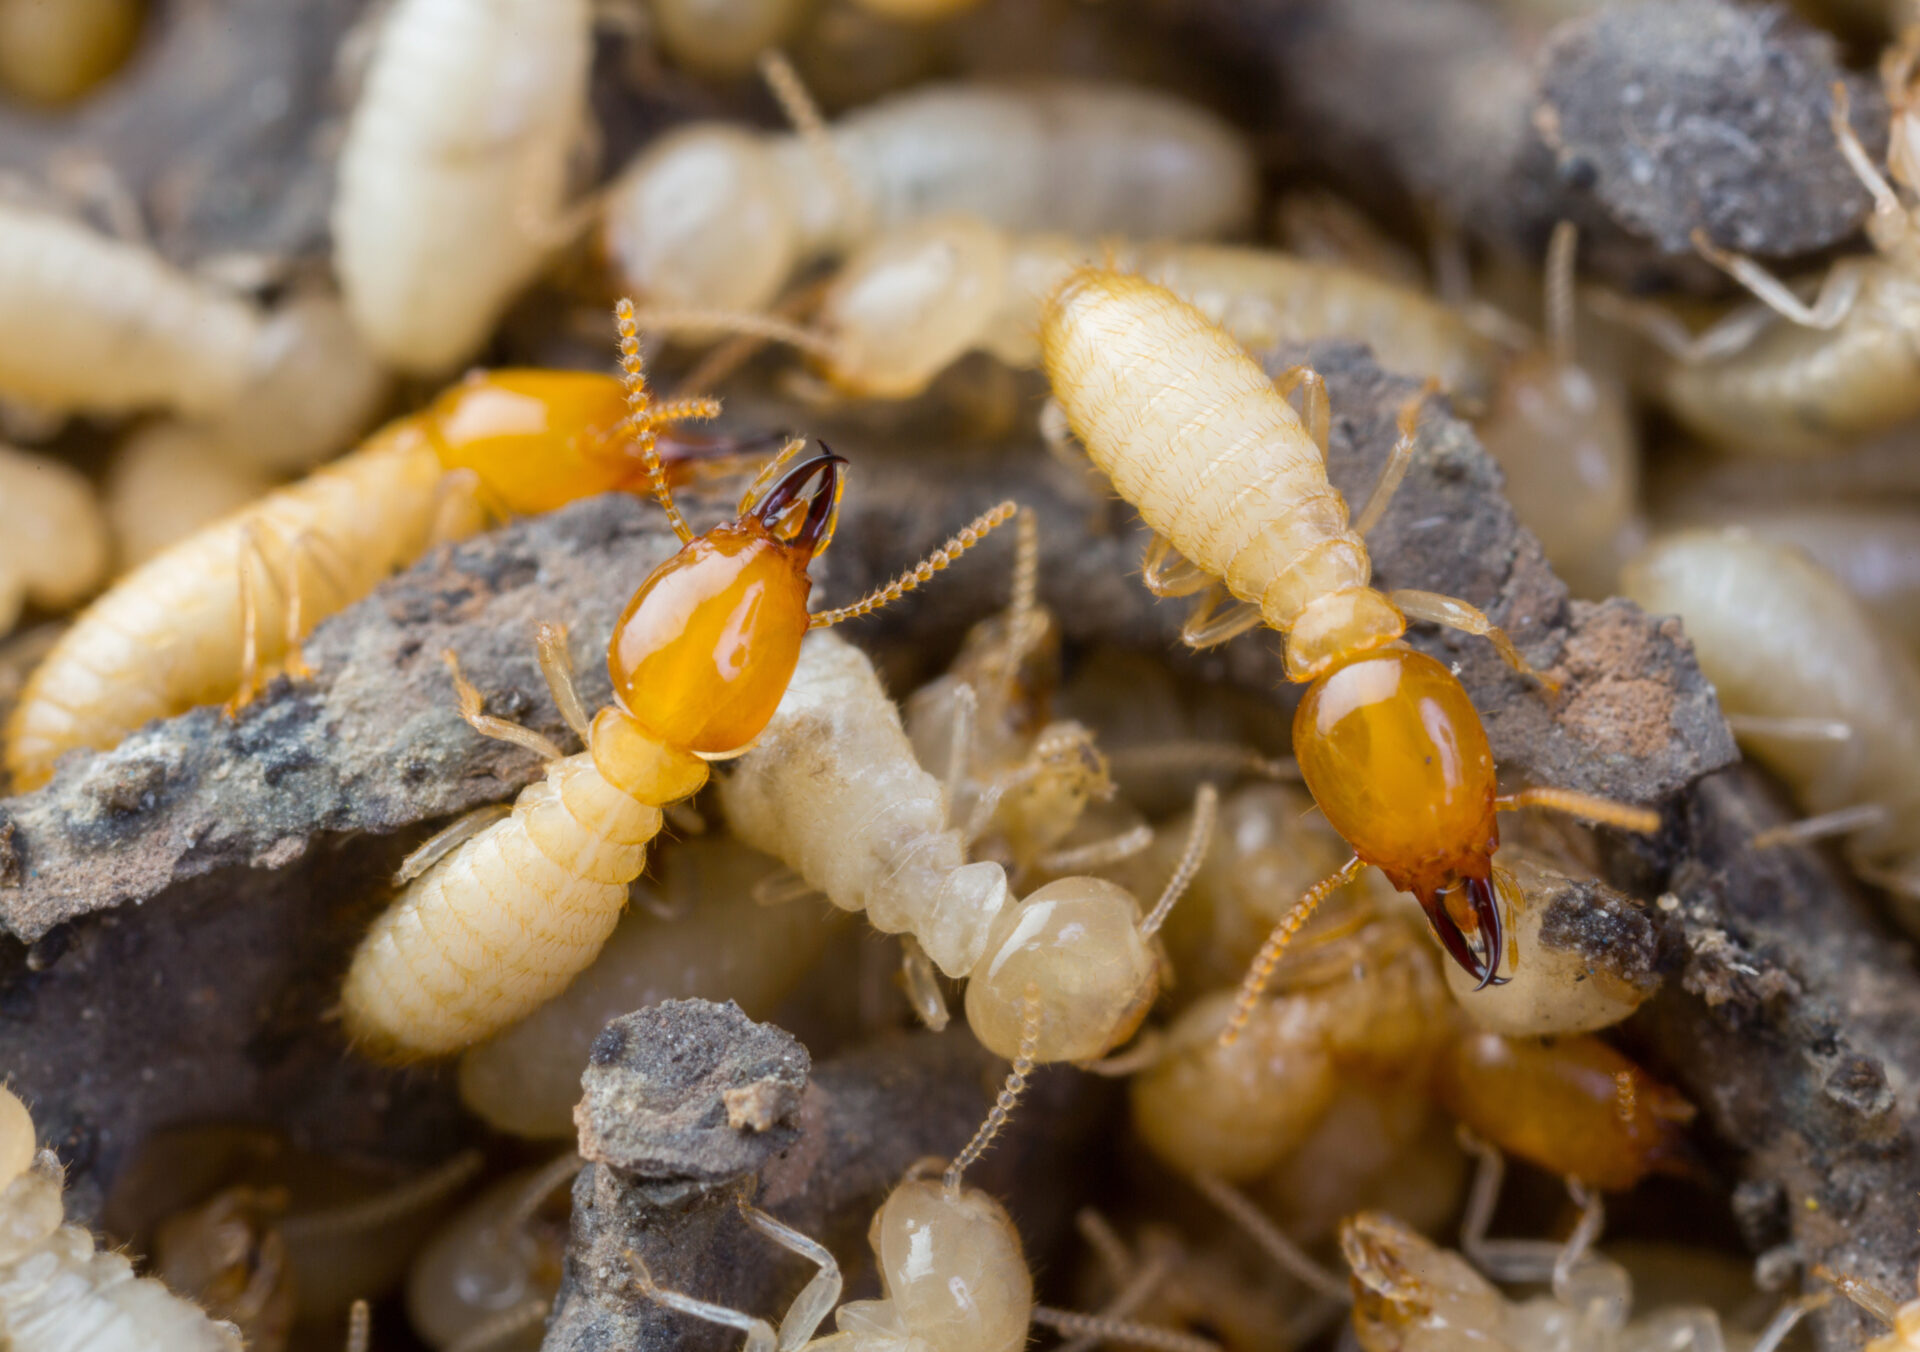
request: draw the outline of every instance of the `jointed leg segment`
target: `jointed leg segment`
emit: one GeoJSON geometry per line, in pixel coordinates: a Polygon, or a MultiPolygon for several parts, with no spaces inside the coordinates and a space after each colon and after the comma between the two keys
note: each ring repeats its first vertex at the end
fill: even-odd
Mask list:
{"type": "Polygon", "coordinates": [[[566,753],[548,738],[509,720],[485,714],[483,697],[477,688],[465,678],[453,649],[443,650],[443,658],[449,667],[455,687],[460,715],[467,723],[484,736],[523,747],[541,757],[544,762],[563,759],[566,753]]]}
{"type": "Polygon", "coordinates": [[[1387,595],[1409,620],[1430,622],[1489,639],[1505,662],[1520,674],[1533,677],[1552,694],[1562,687],[1560,682],[1531,667],[1502,629],[1494,625],[1482,611],[1460,599],[1421,590],[1395,590],[1387,595]]]}

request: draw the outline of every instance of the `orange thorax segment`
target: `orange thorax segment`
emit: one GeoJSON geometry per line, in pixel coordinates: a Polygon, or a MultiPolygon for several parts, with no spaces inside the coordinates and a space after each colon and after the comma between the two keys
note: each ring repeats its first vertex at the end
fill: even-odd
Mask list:
{"type": "Polygon", "coordinates": [[[1380,867],[1397,889],[1434,893],[1461,876],[1486,877],[1498,838],[1495,816],[1496,770],[1480,719],[1460,684],[1442,664],[1412,650],[1393,648],[1351,661],[1313,682],[1297,709],[1293,732],[1295,752],[1304,781],[1329,821],[1363,861],[1380,867]]]}
{"type": "Polygon", "coordinates": [[[1632,1187],[1651,1171],[1684,1172],[1688,1160],[1683,1125],[1693,1114],[1692,1106],[1675,1090],[1658,1081],[1602,1041],[1585,1035],[1547,1040],[1518,1038],[1478,1032],[1464,1035],[1442,1057],[1435,1087],[1447,1111],[1494,1145],[1561,1176],[1571,1176],[1608,1191],[1632,1187]]]}
{"type": "Polygon", "coordinates": [[[546,513],[575,500],[630,485],[639,463],[625,452],[621,433],[627,410],[620,380],[600,373],[527,369],[475,371],[440,395],[423,415],[426,431],[444,468],[475,471],[493,500],[514,514],[546,513]]]}
{"type": "Polygon", "coordinates": [[[801,641],[808,630],[808,551],[776,541],[758,522],[750,518],[711,530],[656,569],[635,594],[616,625],[608,657],[616,702],[650,735],[666,746],[710,756],[740,752],[759,735],[777,708],[797,664],[801,641]]]}

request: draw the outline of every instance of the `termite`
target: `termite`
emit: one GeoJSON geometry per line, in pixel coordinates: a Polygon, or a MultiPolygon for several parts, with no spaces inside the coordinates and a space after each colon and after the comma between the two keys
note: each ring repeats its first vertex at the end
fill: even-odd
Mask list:
{"type": "Polygon", "coordinates": [[[232,1324],[217,1320],[155,1279],[136,1277],[126,1255],[100,1246],[97,1237],[82,1227],[63,1223],[63,1169],[53,1152],[39,1149],[31,1116],[16,1094],[0,1087],[0,1340],[18,1352],[243,1352],[241,1334],[232,1324]]]}
{"type": "Polygon", "coordinates": [[[106,575],[111,551],[104,515],[93,488],[79,472],[58,461],[0,445],[0,637],[12,631],[26,605],[57,611],[71,607],[97,587],[106,575]]]}
{"type": "MultiPolygon", "coordinates": [[[[785,861],[844,910],[862,910],[880,931],[911,935],[924,959],[952,978],[969,978],[965,1011],[976,1038],[1000,1055],[1011,1055],[1019,1039],[1025,990],[1036,991],[1040,1061],[1082,1061],[1100,1057],[1134,1033],[1158,994],[1160,976],[1151,941],[1198,862],[1184,859],[1156,905],[1144,917],[1134,894],[1104,879],[1084,875],[1057,879],[1015,902],[1000,864],[966,860],[966,840],[950,820],[945,789],[916,760],[896,710],[866,657],[849,645],[818,635],[806,644],[794,679],[760,746],[722,783],[722,803],[738,838],[785,861]]],[[[915,976],[909,968],[909,989],[933,987],[931,971],[915,976]]]]}
{"type": "MultiPolygon", "coordinates": [[[[508,369],[474,374],[421,411],[387,425],[342,459],[173,545],[121,579],[74,622],[32,677],[7,725],[6,764],[18,792],[47,782],[60,755],[79,747],[107,749],[150,720],[226,699],[234,710],[251,699],[271,665],[301,675],[300,639],[313,624],[365,595],[391,572],[419,558],[432,543],[472,533],[490,512],[540,512],[598,492],[642,487],[667,423],[717,411],[712,402],[666,403],[630,416],[620,380],[595,373],[508,369]]],[[[673,445],[677,462],[700,458],[697,442],[673,445]]]]}
{"type": "Polygon", "coordinates": [[[983,1155],[1008,1119],[1034,1066],[1039,1014],[1030,1000],[1020,1046],[1004,1086],[983,1124],[938,1178],[921,1177],[918,1168],[892,1190],[874,1216],[868,1233],[882,1290],[881,1299],[838,1303],[844,1279],[828,1249],[741,1198],[738,1205],[742,1221],[771,1241],[817,1265],[817,1271],[775,1327],[764,1319],[659,1286],[637,1254],[626,1254],[640,1294],[678,1313],[745,1333],[742,1352],[909,1352],[928,1347],[948,1352],[1020,1352],[1036,1323],[1068,1336],[1086,1335],[1167,1352],[1220,1352],[1214,1342],[1175,1330],[1039,1306],[1018,1230],[1003,1206],[985,1190],[964,1185],[964,1171],[983,1155]],[[836,1334],[814,1336],[829,1313],[835,1315],[836,1334]]]}
{"type": "Polygon", "coordinates": [[[1065,421],[1120,494],[1139,510],[1156,536],[1144,561],[1145,582],[1158,595],[1202,595],[1182,637],[1195,648],[1209,646],[1263,624],[1285,633],[1286,672],[1307,687],[1294,718],[1294,749],[1303,779],[1330,823],[1356,851],[1347,864],[1310,890],[1273,931],[1257,957],[1221,1039],[1237,1038],[1288,942],[1325,898],[1373,863],[1397,889],[1415,894],[1444,948],[1484,986],[1497,980],[1504,944],[1493,875],[1497,811],[1541,805],[1644,833],[1658,829],[1658,814],[1565,790],[1534,788],[1500,796],[1486,734],[1466,691],[1444,665],[1397,642],[1411,618],[1487,636],[1516,671],[1532,671],[1511,643],[1479,610],[1460,600],[1427,592],[1375,590],[1364,538],[1411,459],[1419,398],[1402,410],[1400,437],[1373,497],[1350,528],[1344,501],[1325,476],[1330,415],[1323,381],[1306,367],[1270,379],[1230,336],[1167,290],[1142,279],[1095,268],[1073,273],[1047,301],[1041,328],[1042,361],[1065,421]],[[1304,390],[1304,421],[1284,395],[1304,390]],[[1469,942],[1463,921],[1479,932],[1479,952],[1469,942]]]}
{"type": "Polygon", "coordinates": [[[676,64],[698,74],[715,77],[736,77],[751,71],[763,52],[784,46],[808,14],[808,0],[654,0],[648,10],[661,45],[676,64]]]}
{"type": "Polygon", "coordinates": [[[1835,578],[1791,547],[1730,528],[1684,531],[1657,540],[1623,572],[1622,591],[1652,613],[1679,614],[1701,665],[1748,754],[1784,779],[1813,817],[1773,835],[1773,844],[1815,840],[1824,835],[1848,834],[1847,856],[1862,876],[1889,890],[1897,917],[1911,930],[1920,926],[1920,665],[1835,578]]]}
{"type": "Polygon", "coordinates": [[[747,313],[767,311],[804,261],[852,249],[875,232],[933,215],[962,211],[1008,230],[1111,231],[1143,237],[1188,238],[1231,233],[1248,225],[1255,199],[1254,164],[1240,136],[1211,115],[1158,93],[1116,85],[1058,81],[1003,88],[959,84],[925,86],[870,106],[824,129],[809,104],[797,104],[809,132],[781,136],[714,124],[698,124],[657,139],[609,188],[599,242],[619,280],[649,307],[705,307],[747,313]]]}
{"type": "Polygon", "coordinates": [[[971,350],[984,350],[1005,364],[1027,369],[1040,365],[1038,331],[1045,298],[1064,278],[1094,259],[1154,281],[1191,303],[1249,349],[1334,335],[1365,339],[1388,368],[1434,378],[1468,404],[1485,404],[1499,372],[1499,352],[1457,313],[1416,291],[1334,263],[1300,259],[1273,250],[1192,243],[1138,243],[1055,234],[1019,234],[974,216],[948,215],[900,225],[858,250],[834,276],[809,327],[801,328],[772,315],[726,312],[708,304],[677,311],[669,303],[642,313],[645,327],[696,332],[726,329],[791,343],[815,357],[834,392],[856,399],[904,399],[923,393],[938,374],[971,350]]]}
{"type": "MultiPolygon", "coordinates": [[[[681,516],[650,440],[640,444],[657,496],[684,547],[644,580],[619,618],[607,650],[616,701],[589,722],[573,685],[563,629],[543,626],[539,656],[556,704],[588,749],[570,756],[544,737],[482,712],[482,696],[454,670],[461,714],[477,731],[531,749],[548,761],[545,778],[522,791],[509,817],[455,823],[433,854],[414,858],[419,872],[361,942],[347,975],[342,1005],[351,1038],[374,1055],[403,1060],[455,1052],[513,1023],[559,992],[592,961],[613,929],[666,808],[693,794],[707,781],[709,761],[739,756],[760,736],[781,701],[808,632],[868,614],[923,584],[1013,513],[1011,503],[989,511],[896,581],[844,608],[808,615],[809,565],[834,536],[844,461],[828,451],[794,464],[805,442],[793,442],[747,487],[736,519],[697,536],[681,516]]],[[[631,305],[621,303],[623,367],[636,426],[650,417],[631,305]]]]}
{"type": "Polygon", "coordinates": [[[146,7],[144,0],[63,0],[55,5],[40,0],[0,0],[0,93],[30,104],[53,108],[72,104],[96,90],[122,67],[136,45],[146,7]]]}
{"type": "Polygon", "coordinates": [[[1672,359],[1658,379],[1658,393],[1677,418],[1704,437],[1740,455],[1775,457],[1817,455],[1920,414],[1920,238],[1910,197],[1920,185],[1920,102],[1916,102],[1916,65],[1920,63],[1920,24],[1911,24],[1883,56],[1881,74],[1891,113],[1887,177],[1876,168],[1849,121],[1849,101],[1844,84],[1833,86],[1830,122],[1841,153],[1874,200],[1866,228],[1876,252],[1870,257],[1844,259],[1830,269],[1811,303],[1751,259],[1721,252],[1696,232],[1696,248],[1754,294],[1758,300],[1693,338],[1670,317],[1618,301],[1608,307],[1659,343],[1672,359]]]}
{"type": "Polygon", "coordinates": [[[335,264],[349,312],[371,346],[395,367],[422,374],[439,374],[474,354],[507,305],[566,235],[563,206],[569,155],[585,128],[591,21],[588,0],[400,0],[382,21],[362,94],[353,110],[341,150],[332,222],[335,264]]]}

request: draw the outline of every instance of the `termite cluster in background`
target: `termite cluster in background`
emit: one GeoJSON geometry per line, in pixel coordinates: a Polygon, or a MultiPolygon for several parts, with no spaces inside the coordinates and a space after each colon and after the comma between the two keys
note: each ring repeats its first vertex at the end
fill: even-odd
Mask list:
{"type": "MultiPolygon", "coordinates": [[[[1873,201],[1869,244],[1804,287],[1700,243],[1753,298],[1692,331],[1665,300],[1583,285],[1571,222],[1523,258],[1469,257],[1447,231],[1372,219],[1286,171],[1122,16],[985,0],[393,0],[345,52],[326,255],[239,275],[146,244],[137,201],[72,201],[50,183],[0,195],[0,412],[13,445],[0,445],[0,635],[32,622],[38,661],[6,702],[4,765],[15,793],[73,774],[147,724],[212,704],[240,719],[276,675],[306,682],[309,633],[442,545],[604,492],[641,496],[673,539],[608,633],[551,614],[527,639],[577,751],[500,714],[447,651],[446,709],[532,758],[521,794],[438,826],[363,907],[334,981],[343,1056],[442,1065],[488,1146],[401,1173],[217,1123],[150,1141],[91,1231],[64,1221],[61,1166],[18,1095],[0,1089],[0,1346],[133,1352],[419,1343],[447,1352],[535,1349],[564,1287],[581,1073],[610,1018],[666,999],[701,996],[818,1030],[824,1049],[910,1028],[979,1044],[1012,1067],[976,1137],[890,1188],[869,1231],[878,1299],[842,1299],[863,1264],[741,1197],[737,1222],[814,1269],[781,1316],[628,1271],[634,1307],[736,1330],[748,1352],[1013,1352],[1043,1327],[1063,1345],[1292,1351],[1345,1323],[1362,1349],[1781,1347],[1804,1312],[1837,1291],[1914,1342],[1916,1311],[1845,1273],[1812,1272],[1802,1293],[1667,1301],[1662,1268],[1737,1269],[1725,1245],[1645,1237],[1727,1186],[1691,1105],[1621,1026],[1658,990],[1662,969],[1615,960],[1581,916],[1648,917],[1662,900],[1614,891],[1602,866],[1674,824],[1673,808],[1505,781],[1461,673],[1407,644],[1409,625],[1439,625],[1498,652],[1527,698],[1555,711],[1564,674],[1462,599],[1414,585],[1376,588],[1368,541],[1418,454],[1424,420],[1452,410],[1500,461],[1513,504],[1573,592],[1679,615],[1747,753],[1795,792],[1808,816],[1753,848],[1844,836],[1844,860],[1920,934],[1920,479],[1914,472],[1920,25],[1886,49],[1891,147],[1877,164],[1833,95],[1832,134],[1873,201]],[[1044,440],[1090,505],[1115,496],[1151,528],[1136,581],[1189,605],[1185,645],[1270,644],[1296,689],[1269,700],[1198,681],[1159,654],[1082,650],[1065,640],[1038,516],[1017,501],[955,514],[949,543],[857,602],[815,612],[809,590],[861,471],[812,435],[815,418],[900,427],[903,408],[962,423],[989,402],[982,426],[1044,440]],[[1113,1079],[1111,1149],[1071,1251],[1028,1254],[1018,1204],[965,1181],[1039,1072],[1113,1079]],[[1420,379],[1378,483],[1350,503],[1326,471],[1342,410],[1309,366],[1267,375],[1260,353],[1322,338],[1366,342],[1385,369],[1420,379]],[[898,653],[826,632],[926,587],[961,589],[979,620],[952,654],[898,653]],[[698,90],[669,128],[614,156],[596,119],[615,91],[698,90]],[[790,422],[695,431],[738,389],[790,422]],[[1603,1236],[1607,1195],[1663,1199],[1616,1249],[1603,1236]],[[577,661],[606,662],[613,698],[595,711],[575,688],[577,661]],[[731,506],[697,531],[675,493],[719,488],[731,506]],[[1500,1215],[1535,1228],[1490,1238],[1509,1168],[1522,1175],[1500,1215]]],[[[59,118],[138,71],[147,20],[134,0],[0,0],[0,97],[59,118]]]]}

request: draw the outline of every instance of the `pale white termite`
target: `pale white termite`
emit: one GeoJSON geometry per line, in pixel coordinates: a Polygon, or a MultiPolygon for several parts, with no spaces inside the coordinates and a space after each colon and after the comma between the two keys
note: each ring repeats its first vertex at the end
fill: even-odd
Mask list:
{"type": "Polygon", "coordinates": [[[1749,753],[1785,780],[1815,818],[1789,838],[1802,838],[1821,824],[1853,827],[1848,854],[1864,875],[1889,889],[1906,927],[1920,933],[1920,668],[1904,646],[1886,634],[1838,580],[1793,548],[1733,529],[1685,531],[1657,540],[1625,569],[1621,591],[1651,612],[1680,615],[1699,661],[1749,753]]]}
{"type": "Polygon", "coordinates": [[[27,1109],[13,1093],[0,1087],[0,1342],[12,1352],[242,1352],[242,1339],[234,1325],[216,1320],[154,1279],[136,1277],[125,1254],[99,1247],[95,1236],[82,1227],[63,1223],[63,1169],[51,1151],[38,1150],[35,1130],[27,1109]]]}
{"type": "Polygon", "coordinates": [[[840,393],[857,398],[909,398],[922,392],[942,370],[971,350],[984,350],[1004,363],[1028,369],[1040,365],[1039,322],[1046,297],[1076,268],[1095,262],[1144,277],[1178,294],[1250,349],[1331,336],[1365,339],[1388,368],[1435,379],[1471,405],[1486,402],[1500,366],[1498,350],[1454,311],[1415,291],[1358,270],[1263,249],[1188,243],[1134,243],[1051,234],[1016,234],[976,216],[946,215],[894,228],[862,248],[835,274],[811,326],[803,330],[767,315],[728,315],[710,308],[643,310],[642,325],[703,331],[727,327],[793,342],[819,357],[827,381],[840,393]]]}
{"type": "Polygon", "coordinates": [[[58,461],[0,445],[0,637],[11,631],[27,603],[49,610],[62,610],[75,604],[104,580],[112,553],[104,515],[93,488],[79,472],[58,461]]]}
{"type": "Polygon", "coordinates": [[[1609,308],[1635,322],[1673,358],[1656,381],[1659,396],[1682,423],[1731,452],[1749,456],[1819,455],[1912,418],[1920,405],[1920,230],[1910,198],[1920,186],[1920,98],[1916,98],[1916,67],[1920,62],[1920,23],[1912,23],[1883,57],[1882,76],[1892,114],[1887,178],[1874,166],[1849,122],[1845,86],[1834,86],[1831,122],[1840,150],[1875,201],[1866,229],[1877,253],[1836,263],[1810,303],[1751,259],[1719,252],[1696,233],[1696,247],[1755,294],[1759,301],[1692,338],[1670,316],[1618,301],[1609,308]]]}
{"type": "Polygon", "coordinates": [[[0,334],[0,396],[44,410],[119,413],[154,407],[190,414],[215,413],[231,405],[257,376],[265,356],[265,318],[254,305],[170,265],[148,248],[114,239],[51,212],[0,202],[0,313],[15,318],[0,334]]]}
{"type": "Polygon", "coordinates": [[[342,145],[332,222],[336,265],[349,312],[374,351],[402,370],[428,374],[444,372],[478,350],[506,306],[563,238],[569,155],[585,127],[591,23],[588,0],[399,0],[382,22],[365,83],[342,145]]]}
{"type": "Polygon", "coordinates": [[[777,1329],[764,1319],[657,1285],[638,1255],[627,1252],[641,1294],[682,1315],[744,1332],[743,1352],[1020,1352],[1036,1323],[1067,1335],[1173,1352],[1221,1352],[1216,1343],[1181,1331],[1038,1305],[1019,1233],[1004,1207],[986,1191],[963,1184],[964,1171],[985,1152],[1011,1113],[1035,1063],[1039,1013],[1030,999],[1013,1067],[988,1117],[939,1179],[923,1177],[917,1168],[893,1188],[875,1215],[868,1233],[882,1290],[881,1299],[838,1303],[844,1279],[828,1249],[742,1199],[737,1203],[742,1221],[773,1242],[815,1264],[818,1271],[789,1306],[777,1329]],[[814,1336],[829,1313],[835,1314],[836,1334],[814,1336]]]}
{"type": "Polygon", "coordinates": [[[945,787],[920,767],[894,706],[866,657],[852,646],[814,635],[766,734],[721,785],[722,804],[738,837],[786,862],[845,910],[865,910],[876,929],[911,935],[931,962],[953,978],[969,978],[965,1007],[970,1027],[986,1047],[1012,1056],[1030,1002],[1036,1016],[1037,1058],[1044,1062],[1096,1059],[1133,1034],[1158,993],[1160,973],[1150,942],[1199,862],[1189,854],[1148,916],[1128,890],[1091,875],[1059,878],[1015,902],[999,864],[966,861],[966,841],[950,821],[945,787]]]}
{"type": "Polygon", "coordinates": [[[848,115],[829,128],[830,147],[809,136],[767,134],[719,124],[700,124],[670,133],[649,146],[609,189],[600,242],[619,279],[649,306],[702,307],[753,313],[770,307],[801,263],[855,247],[874,232],[932,215],[964,211],[1002,228],[1189,238],[1231,233],[1248,226],[1255,199],[1254,163],[1241,137],[1210,114],[1159,93],[1119,85],[1058,81],[1002,87],[955,84],[922,87],[848,115]]]}

